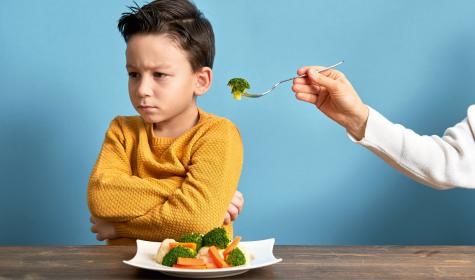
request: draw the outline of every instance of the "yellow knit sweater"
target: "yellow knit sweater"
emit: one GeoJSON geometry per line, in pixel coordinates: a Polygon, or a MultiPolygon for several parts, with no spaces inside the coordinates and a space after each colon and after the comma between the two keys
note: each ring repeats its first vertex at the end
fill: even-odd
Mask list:
{"type": "Polygon", "coordinates": [[[178,238],[185,233],[195,232],[204,233],[222,224],[228,206],[237,187],[242,168],[243,154],[242,143],[238,129],[228,120],[199,110],[199,122],[177,138],[157,137],[153,135],[153,125],[145,123],[139,116],[129,117],[117,117],[112,121],[108,130],[100,153],[91,175],[88,187],[88,204],[92,215],[114,223],[121,239],[109,240],[109,244],[135,243],[135,239],[158,241],[168,238],[178,238]]]}

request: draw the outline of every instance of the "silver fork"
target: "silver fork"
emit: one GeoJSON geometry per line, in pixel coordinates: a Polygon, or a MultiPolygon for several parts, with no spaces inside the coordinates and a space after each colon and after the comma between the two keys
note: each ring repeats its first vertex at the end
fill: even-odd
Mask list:
{"type": "MultiPolygon", "coordinates": [[[[253,98],[258,98],[263,96],[269,93],[275,89],[275,88],[281,84],[295,79],[298,78],[306,77],[308,75],[304,74],[295,77],[280,81],[276,83],[268,90],[264,92],[260,93],[242,93],[241,95],[246,97],[253,98]]],[[[343,60],[333,65],[322,69],[318,71],[318,73],[334,68],[343,63],[344,62],[343,60]]]]}

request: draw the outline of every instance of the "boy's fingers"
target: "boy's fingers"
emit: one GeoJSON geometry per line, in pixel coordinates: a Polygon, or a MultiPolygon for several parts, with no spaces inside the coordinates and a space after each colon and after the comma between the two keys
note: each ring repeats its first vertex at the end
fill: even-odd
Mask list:
{"type": "Polygon", "coordinates": [[[227,212],[226,212],[223,224],[226,225],[227,225],[231,222],[231,218],[229,213],[227,212]]]}
{"type": "Polygon", "coordinates": [[[228,214],[230,215],[231,221],[237,220],[235,219],[238,217],[239,213],[239,209],[233,205],[228,208],[228,214]]]}
{"type": "Polygon", "coordinates": [[[97,229],[96,225],[93,225],[93,227],[92,225],[90,229],[92,233],[97,233],[98,232],[97,229]]]}
{"type": "Polygon", "coordinates": [[[243,194],[239,191],[236,191],[234,197],[236,197],[240,199],[240,200],[244,200],[243,194]]]}
{"type": "Polygon", "coordinates": [[[307,93],[303,93],[299,92],[295,95],[298,100],[299,100],[313,104],[317,104],[316,103],[318,99],[318,96],[314,94],[307,93]]]}
{"type": "Polygon", "coordinates": [[[106,239],[99,233],[97,235],[96,233],[96,238],[98,241],[102,241],[106,239]]]}
{"type": "Polygon", "coordinates": [[[240,213],[244,203],[243,199],[238,197],[234,197],[232,200],[232,206],[236,207],[238,209],[238,213],[240,213]]]}

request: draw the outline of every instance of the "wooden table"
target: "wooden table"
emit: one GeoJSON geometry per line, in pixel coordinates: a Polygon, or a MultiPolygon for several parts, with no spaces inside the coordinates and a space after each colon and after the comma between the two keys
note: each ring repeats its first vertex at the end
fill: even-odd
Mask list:
{"type": "MultiPolygon", "coordinates": [[[[252,270],[243,274],[231,278],[233,279],[436,279],[475,279],[475,246],[425,246],[411,247],[389,246],[352,247],[299,246],[274,246],[274,256],[283,258],[283,262],[269,267],[252,270]]],[[[131,259],[135,253],[135,247],[121,246],[73,246],[71,247],[0,247],[0,279],[180,279],[161,274],[157,272],[139,269],[126,265],[121,261],[131,259]]]]}

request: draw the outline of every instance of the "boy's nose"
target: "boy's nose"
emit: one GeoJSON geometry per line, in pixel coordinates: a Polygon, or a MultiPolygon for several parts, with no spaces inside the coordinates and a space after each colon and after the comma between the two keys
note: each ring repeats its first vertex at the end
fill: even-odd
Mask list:
{"type": "Polygon", "coordinates": [[[139,96],[142,97],[151,96],[152,94],[152,87],[150,81],[146,81],[148,80],[145,78],[144,78],[138,83],[136,91],[139,96]]]}

